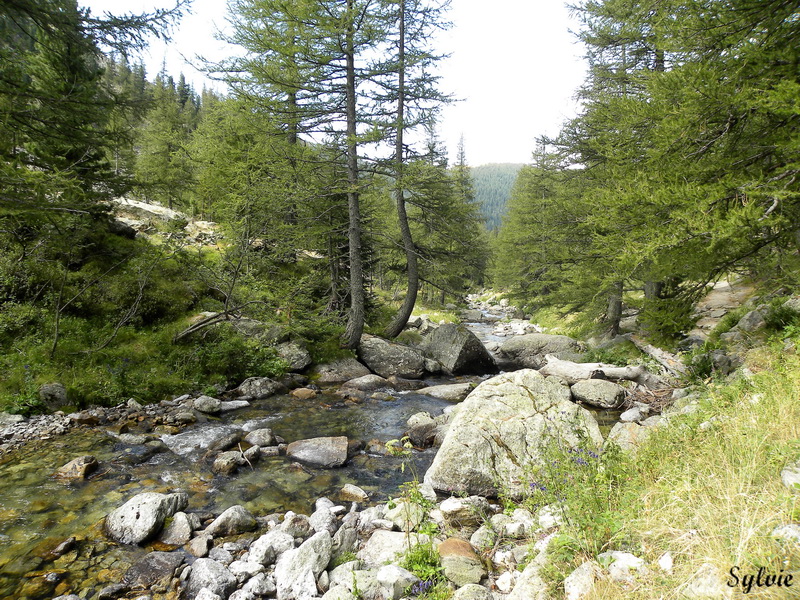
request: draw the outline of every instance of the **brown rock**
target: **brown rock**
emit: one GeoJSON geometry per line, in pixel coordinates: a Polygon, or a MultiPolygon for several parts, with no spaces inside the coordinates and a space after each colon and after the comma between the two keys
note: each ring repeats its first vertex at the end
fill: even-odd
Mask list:
{"type": "Polygon", "coordinates": [[[296,398],[302,400],[306,400],[313,399],[318,394],[315,390],[308,388],[299,388],[292,390],[291,395],[296,398]]]}
{"type": "Polygon", "coordinates": [[[71,479],[84,480],[98,468],[99,464],[96,458],[90,455],[86,455],[74,459],[61,467],[56,471],[55,476],[64,479],[71,479]]]}

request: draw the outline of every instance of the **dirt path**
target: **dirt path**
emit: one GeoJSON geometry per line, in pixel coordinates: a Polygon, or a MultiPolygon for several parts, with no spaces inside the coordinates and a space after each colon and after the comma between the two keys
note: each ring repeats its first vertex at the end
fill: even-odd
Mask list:
{"type": "Polygon", "coordinates": [[[688,336],[695,336],[705,339],[727,313],[739,307],[752,297],[756,289],[752,284],[738,280],[722,280],[714,285],[710,292],[696,305],[694,313],[698,318],[695,328],[689,332],[688,336]]]}

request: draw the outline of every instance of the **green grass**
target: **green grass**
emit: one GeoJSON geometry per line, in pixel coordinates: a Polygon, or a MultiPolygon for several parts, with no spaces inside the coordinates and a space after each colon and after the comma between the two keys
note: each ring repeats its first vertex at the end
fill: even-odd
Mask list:
{"type": "MultiPolygon", "coordinates": [[[[780,480],[781,468],[800,457],[800,358],[795,351],[785,351],[783,339],[749,352],[745,365],[756,374],[751,378],[710,384],[698,412],[677,418],[667,427],[657,429],[631,460],[607,465],[590,479],[573,482],[580,488],[564,495],[568,510],[579,517],[576,527],[562,526],[562,539],[552,552],[546,574],[554,589],[558,589],[564,577],[585,560],[594,559],[600,550],[627,550],[648,561],[649,574],[639,576],[635,586],[626,588],[609,581],[599,584],[587,600],[619,598],[680,598],[679,591],[703,563],[712,562],[723,576],[735,565],[747,573],[763,567],[772,572],[800,570],[800,554],[772,539],[770,533],[778,525],[800,521],[800,495],[786,490],[780,480]],[[654,563],[667,550],[676,558],[672,574],[662,573],[654,563]],[[710,427],[703,424],[713,417],[717,418],[710,427]],[[587,485],[599,486],[596,490],[586,490],[587,485]]],[[[786,590],[752,588],[749,598],[782,598],[786,590]]],[[[800,346],[800,339],[795,333],[794,342],[800,346]]]]}

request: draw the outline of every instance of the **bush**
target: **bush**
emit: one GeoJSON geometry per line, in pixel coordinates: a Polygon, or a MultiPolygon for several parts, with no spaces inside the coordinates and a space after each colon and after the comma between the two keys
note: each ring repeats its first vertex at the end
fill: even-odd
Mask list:
{"type": "Polygon", "coordinates": [[[671,345],[694,326],[695,320],[692,316],[693,304],[690,299],[678,297],[677,298],[655,299],[646,299],[639,315],[639,322],[652,339],[658,344],[671,345]]]}

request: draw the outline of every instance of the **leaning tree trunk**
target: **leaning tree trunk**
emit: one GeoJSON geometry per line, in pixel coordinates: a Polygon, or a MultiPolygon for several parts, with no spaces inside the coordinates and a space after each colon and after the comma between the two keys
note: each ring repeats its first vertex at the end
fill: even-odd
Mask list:
{"type": "Polygon", "coordinates": [[[399,65],[398,85],[397,126],[394,162],[395,162],[395,200],[402,240],[407,262],[407,292],[403,303],[398,312],[384,333],[387,337],[394,338],[402,332],[414,308],[419,288],[419,275],[416,250],[410,228],[405,204],[403,174],[404,111],[405,107],[405,0],[400,0],[399,7],[399,47],[398,51],[399,65]]]}
{"type": "MultiPolygon", "coordinates": [[[[358,185],[359,177],[356,119],[356,100],[354,32],[352,22],[348,27],[346,35],[346,110],[348,201],[348,229],[350,273],[350,293],[351,301],[349,314],[343,341],[345,347],[353,349],[358,346],[363,330],[365,318],[365,300],[363,266],[361,251],[361,227],[358,185]]],[[[348,11],[352,10],[353,0],[348,0],[348,11]]]]}

